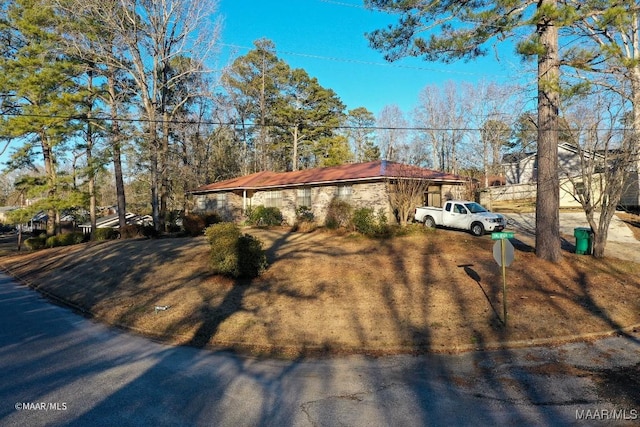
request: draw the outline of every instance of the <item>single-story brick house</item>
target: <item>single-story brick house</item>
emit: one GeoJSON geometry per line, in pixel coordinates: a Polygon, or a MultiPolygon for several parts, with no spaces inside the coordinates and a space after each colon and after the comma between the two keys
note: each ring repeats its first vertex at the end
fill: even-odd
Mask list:
{"type": "Polygon", "coordinates": [[[445,200],[462,197],[466,180],[456,175],[384,160],[370,162],[288,172],[275,172],[265,171],[202,186],[189,192],[194,198],[194,211],[201,212],[216,211],[228,220],[240,221],[248,208],[257,206],[276,207],[280,209],[286,222],[292,225],[295,221],[296,209],[301,206],[310,207],[317,222],[321,223],[325,221],[327,207],[333,199],[343,199],[356,208],[369,207],[378,212],[381,208],[385,211],[390,221],[395,217],[390,200],[390,191],[393,191],[393,184],[399,180],[419,180],[426,181],[428,188],[421,203],[440,207],[445,200]]]}

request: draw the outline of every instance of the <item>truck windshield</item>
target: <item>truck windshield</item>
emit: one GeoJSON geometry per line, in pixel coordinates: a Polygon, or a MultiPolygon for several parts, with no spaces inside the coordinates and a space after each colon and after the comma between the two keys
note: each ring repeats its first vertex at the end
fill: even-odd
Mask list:
{"type": "Polygon", "coordinates": [[[487,212],[487,210],[481,205],[477,203],[466,203],[468,204],[464,204],[471,213],[476,213],[487,212]]]}

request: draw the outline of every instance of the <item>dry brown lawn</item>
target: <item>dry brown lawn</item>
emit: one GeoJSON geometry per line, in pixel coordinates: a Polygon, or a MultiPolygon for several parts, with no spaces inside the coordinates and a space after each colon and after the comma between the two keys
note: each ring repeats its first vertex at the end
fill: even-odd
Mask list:
{"type": "Polygon", "coordinates": [[[599,334],[640,324],[640,265],[614,259],[600,260],[567,252],[558,265],[537,259],[529,246],[516,242],[516,260],[507,270],[508,326],[504,326],[501,273],[493,258],[491,237],[475,238],[463,232],[441,230],[381,240],[326,232],[297,233],[284,229],[246,229],[263,241],[272,264],[258,280],[237,280],[211,275],[207,266],[209,248],[204,238],[170,238],[154,240],[126,240],[87,244],[1,257],[0,264],[8,271],[30,285],[86,311],[99,320],[175,344],[220,348],[289,357],[314,354],[356,352],[374,354],[433,351],[461,351],[470,349],[558,342],[586,334],[599,334]],[[155,311],[156,306],[171,306],[165,311],[155,311]]]}

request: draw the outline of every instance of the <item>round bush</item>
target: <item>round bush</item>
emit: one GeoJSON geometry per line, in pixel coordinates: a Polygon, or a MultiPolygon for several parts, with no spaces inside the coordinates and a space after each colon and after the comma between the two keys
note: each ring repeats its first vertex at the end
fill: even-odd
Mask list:
{"type": "Polygon", "coordinates": [[[46,235],[42,235],[35,237],[31,237],[25,240],[24,243],[26,247],[30,250],[37,250],[42,249],[46,247],[46,235]]]}
{"type": "Polygon", "coordinates": [[[262,247],[262,242],[253,236],[246,234],[243,235],[237,225],[232,223],[219,223],[208,227],[205,231],[205,235],[209,242],[211,249],[211,254],[210,259],[212,270],[216,273],[230,276],[235,278],[242,277],[251,278],[256,277],[267,267],[266,255],[262,247]]]}
{"type": "Polygon", "coordinates": [[[264,226],[276,226],[281,225],[283,221],[283,217],[281,212],[278,208],[274,207],[265,207],[260,205],[252,208],[248,211],[248,221],[251,225],[264,226]]]}
{"type": "Polygon", "coordinates": [[[377,227],[376,220],[374,214],[374,210],[371,208],[361,208],[355,210],[352,217],[352,222],[355,229],[358,232],[368,236],[372,236],[376,235],[377,231],[377,227]]]}
{"type": "Polygon", "coordinates": [[[99,241],[110,240],[115,239],[119,237],[119,232],[116,230],[112,228],[97,228],[95,231],[94,236],[94,240],[99,241]]]}

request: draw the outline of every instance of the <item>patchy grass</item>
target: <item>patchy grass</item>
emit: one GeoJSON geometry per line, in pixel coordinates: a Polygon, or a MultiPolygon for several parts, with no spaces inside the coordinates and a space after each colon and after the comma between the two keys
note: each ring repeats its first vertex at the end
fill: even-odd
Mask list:
{"type": "Polygon", "coordinates": [[[516,259],[507,270],[508,327],[503,324],[501,275],[493,258],[491,237],[475,238],[463,232],[441,230],[386,239],[372,239],[317,230],[308,234],[282,229],[253,229],[244,230],[264,241],[271,265],[261,277],[251,280],[235,280],[211,274],[207,266],[209,247],[204,237],[151,240],[123,240],[79,245],[4,256],[0,263],[9,272],[29,284],[85,310],[105,323],[122,326],[175,344],[232,349],[265,355],[291,357],[310,354],[349,353],[387,354],[400,352],[453,351],[500,346],[507,342],[523,344],[557,342],[577,335],[606,332],[640,323],[640,264],[611,259],[596,259],[565,252],[563,260],[556,265],[537,259],[529,245],[515,241],[516,259]],[[154,311],[155,306],[171,306],[167,311],[154,311]]]}

